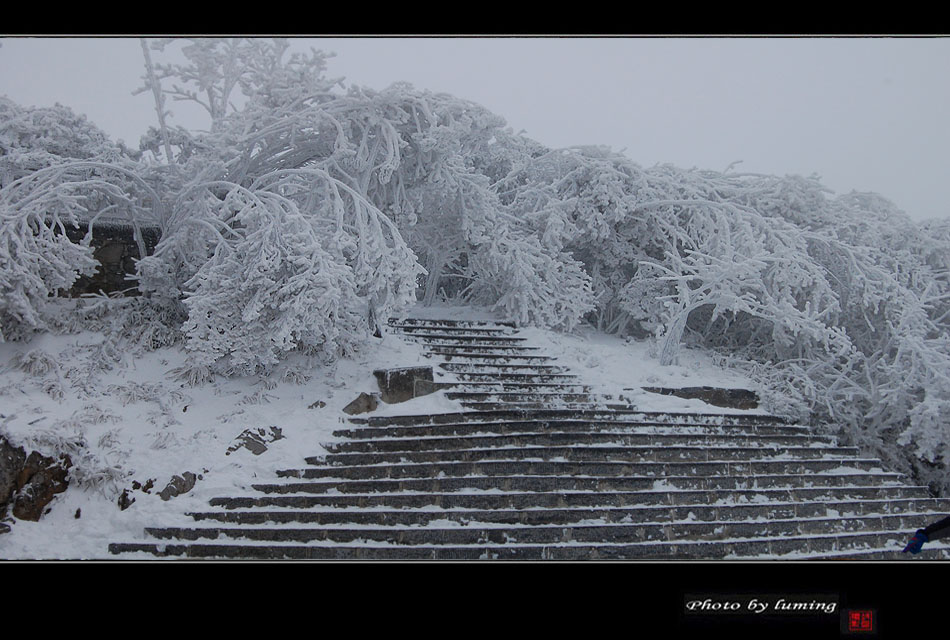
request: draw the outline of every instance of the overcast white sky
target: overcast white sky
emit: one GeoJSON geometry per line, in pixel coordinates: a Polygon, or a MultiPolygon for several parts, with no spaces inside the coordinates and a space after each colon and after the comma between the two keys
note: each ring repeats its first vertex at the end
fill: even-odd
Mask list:
{"type": "MultiPolygon", "coordinates": [[[[396,81],[407,81],[419,88],[448,93],[479,103],[505,118],[511,126],[550,147],[597,144],[620,150],[642,166],[668,162],[683,167],[723,170],[736,159],[744,161],[735,170],[775,174],[819,174],[825,185],[837,192],[875,191],[889,198],[915,219],[950,216],[945,189],[950,181],[948,154],[950,147],[950,38],[334,38],[294,39],[293,49],[333,51],[327,75],[345,77],[346,82],[381,89],[396,81]]],[[[44,106],[59,102],[85,115],[109,134],[133,146],[155,117],[150,94],[131,95],[143,72],[141,48],[137,38],[0,38],[0,93],[22,105],[44,106]]],[[[173,123],[200,129],[207,122],[175,102],[173,123]]]]}

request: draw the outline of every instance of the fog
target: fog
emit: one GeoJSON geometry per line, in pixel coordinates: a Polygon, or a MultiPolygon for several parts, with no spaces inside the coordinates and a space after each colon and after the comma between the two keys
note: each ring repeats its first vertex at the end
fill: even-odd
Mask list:
{"type": "MultiPolygon", "coordinates": [[[[548,146],[607,145],[644,166],[663,163],[721,171],[734,162],[736,171],[776,174],[818,175],[834,192],[875,191],[892,200],[915,219],[950,216],[942,188],[949,177],[945,157],[950,135],[946,122],[950,107],[950,38],[374,38],[293,38],[292,50],[307,51],[310,47],[337,54],[328,64],[328,76],[379,89],[401,80],[435,92],[446,92],[477,102],[505,118],[510,126],[548,146]]],[[[59,102],[85,115],[112,136],[133,146],[156,118],[150,94],[131,95],[143,75],[142,52],[138,38],[1,38],[0,45],[0,93],[22,105],[44,106],[59,102]]],[[[202,129],[208,120],[199,110],[183,103],[170,103],[173,124],[202,129]]]]}

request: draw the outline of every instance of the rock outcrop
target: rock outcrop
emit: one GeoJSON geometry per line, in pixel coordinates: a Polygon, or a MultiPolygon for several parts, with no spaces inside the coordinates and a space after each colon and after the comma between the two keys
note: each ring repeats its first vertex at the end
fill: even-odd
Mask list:
{"type": "Polygon", "coordinates": [[[745,410],[758,408],[758,397],[753,391],[742,389],[728,389],[703,386],[703,387],[668,388],[650,387],[644,387],[644,391],[665,395],[671,395],[686,399],[698,399],[711,405],[715,406],[745,410]]]}
{"type": "Polygon", "coordinates": [[[23,447],[15,447],[4,437],[0,435],[0,517],[4,516],[12,504],[12,515],[18,519],[33,521],[38,521],[55,495],[66,490],[68,486],[68,473],[72,463],[68,456],[62,456],[59,460],[45,456],[35,451],[27,455],[23,447]]]}
{"type": "Polygon", "coordinates": [[[378,394],[369,394],[362,391],[358,397],[343,408],[342,411],[350,416],[373,411],[377,408],[380,399],[378,394]]]}
{"type": "Polygon", "coordinates": [[[284,438],[281,429],[275,426],[270,426],[269,430],[263,427],[255,429],[247,429],[240,434],[226,452],[225,455],[229,455],[241,448],[245,448],[255,455],[260,455],[268,449],[267,444],[284,438]]]}
{"type": "Polygon", "coordinates": [[[380,369],[373,372],[380,388],[382,401],[388,404],[403,402],[435,391],[433,384],[434,380],[432,367],[406,367],[408,368],[380,369]]]}

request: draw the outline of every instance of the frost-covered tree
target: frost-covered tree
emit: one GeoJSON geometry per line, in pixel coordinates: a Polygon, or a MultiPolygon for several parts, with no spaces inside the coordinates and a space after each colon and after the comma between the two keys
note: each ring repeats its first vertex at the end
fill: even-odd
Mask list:
{"type": "Polygon", "coordinates": [[[216,371],[265,372],[291,349],[302,350],[332,359],[349,352],[375,328],[373,321],[406,306],[414,296],[415,279],[421,269],[391,222],[355,191],[318,169],[280,170],[260,177],[248,187],[222,182],[197,184],[176,203],[175,232],[159,244],[154,255],[140,262],[141,288],[173,304],[180,300],[188,315],[183,327],[195,369],[208,372],[188,375],[198,378],[216,371]]]}
{"type": "MultiPolygon", "coordinates": [[[[167,38],[153,41],[149,48],[162,53],[173,43],[180,44],[185,63],[152,63],[145,40],[143,46],[147,66],[144,85],[133,93],[153,91],[162,96],[171,96],[173,100],[195,102],[206,111],[210,119],[210,133],[223,132],[227,116],[239,112],[238,98],[251,99],[270,109],[279,109],[297,100],[325,92],[339,81],[324,78],[327,54],[312,49],[309,55],[298,53],[287,54],[290,44],[286,38],[235,38],[167,38]],[[163,80],[171,80],[171,87],[164,88],[163,80]]],[[[164,104],[159,97],[160,111],[164,104]]]]}
{"type": "MultiPolygon", "coordinates": [[[[323,79],[323,54],[284,56],[287,42],[276,40],[272,45],[236,39],[193,41],[184,48],[189,64],[157,67],[163,75],[205,87],[212,124],[210,132],[179,132],[175,171],[164,175],[166,191],[174,194],[156,253],[140,263],[140,287],[148,294],[184,308],[188,318],[183,326],[195,367],[246,372],[265,371],[285,352],[297,348],[331,357],[345,353],[375,329],[375,320],[410,303],[421,268],[393,222],[367,197],[367,188],[338,167],[347,152],[325,142],[336,118],[321,105],[334,97],[327,93],[334,83],[323,79]],[[223,99],[238,87],[247,95],[246,103],[238,109],[223,99]]],[[[173,84],[173,97],[201,100],[200,95],[173,84]]],[[[339,109],[357,111],[360,105],[346,104],[339,109]]],[[[162,138],[154,133],[149,144],[158,145],[162,138]]]]}
{"type": "Polygon", "coordinates": [[[107,135],[83,116],[74,113],[70,108],[57,104],[52,107],[23,107],[4,97],[0,97],[0,189],[29,174],[52,165],[77,160],[91,160],[108,163],[117,162],[133,154],[129,150],[112,142],[107,135]]]}
{"type": "Polygon", "coordinates": [[[777,397],[797,398],[816,420],[843,426],[845,435],[934,486],[946,490],[949,432],[936,426],[949,407],[947,321],[950,317],[946,227],[933,223],[920,227],[880,195],[854,193],[832,198],[817,179],[684,170],[669,165],[642,169],[625,158],[602,149],[584,148],[552,151],[526,157],[493,185],[503,203],[533,226],[548,245],[580,261],[591,280],[596,309],[587,317],[605,331],[657,336],[661,363],[673,362],[681,343],[714,350],[753,371],[777,397]]]}
{"type": "MultiPolygon", "coordinates": [[[[586,277],[572,260],[543,245],[528,224],[507,212],[479,168],[503,133],[504,120],[479,106],[451,96],[420,91],[401,83],[381,92],[354,86],[344,93],[332,93],[333,82],[322,79],[322,58],[315,54],[310,59],[291,56],[286,63],[258,52],[253,66],[266,72],[213,71],[205,85],[218,87],[225,77],[244,78],[242,86],[248,97],[245,104],[231,112],[209,109],[216,122],[210,133],[180,139],[179,165],[193,167],[183,174],[204,171],[201,180],[249,187],[256,180],[275,171],[318,169],[353,190],[381,214],[389,218],[429,273],[421,289],[422,300],[430,303],[441,293],[497,306],[505,313],[523,322],[570,326],[589,308],[586,277]]],[[[202,45],[200,59],[220,66],[237,58],[221,52],[239,50],[242,45],[234,42],[202,45]]],[[[194,83],[201,65],[194,64],[177,72],[194,83]]],[[[196,241],[194,236],[175,241],[173,228],[167,240],[182,245],[196,241]]],[[[176,98],[197,97],[178,88],[176,98]]],[[[157,149],[158,136],[153,136],[151,145],[157,149]]],[[[193,193],[184,184],[180,192],[193,193]]],[[[225,95],[223,88],[212,95],[225,95]]]]}
{"type": "MultiPolygon", "coordinates": [[[[60,105],[50,108],[23,108],[6,99],[0,99],[0,305],[0,338],[27,338],[33,331],[47,326],[46,312],[50,298],[69,288],[80,274],[91,275],[97,267],[90,248],[93,223],[102,216],[125,218],[137,229],[140,222],[161,218],[161,199],[137,173],[137,164],[133,154],[123,147],[112,143],[104,133],[81,116],[60,105]],[[85,238],[79,244],[71,242],[66,233],[69,227],[86,229],[85,238]]],[[[137,236],[144,254],[144,243],[139,232],[137,236]]]]}
{"type": "Polygon", "coordinates": [[[80,274],[92,275],[98,263],[93,259],[90,244],[96,219],[107,214],[128,219],[140,248],[140,256],[145,253],[140,224],[164,218],[161,199],[141,177],[119,163],[67,161],[32,172],[0,189],[0,339],[5,336],[27,337],[33,330],[45,328],[46,324],[43,318],[48,299],[69,288],[80,274]],[[87,229],[80,243],[74,243],[66,234],[67,227],[87,229]]]}

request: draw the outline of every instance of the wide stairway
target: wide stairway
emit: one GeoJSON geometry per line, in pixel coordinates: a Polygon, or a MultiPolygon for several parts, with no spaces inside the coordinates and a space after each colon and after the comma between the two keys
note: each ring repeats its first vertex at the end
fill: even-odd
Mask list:
{"type": "MultiPolygon", "coordinates": [[[[549,354],[543,354],[503,323],[409,319],[390,323],[389,331],[423,343],[441,373],[434,383],[467,409],[458,413],[352,418],[323,455],[306,459],[307,467],[280,471],[273,482],[253,485],[254,495],[214,498],[208,511],[189,514],[196,522],[189,528],[148,527],[149,542],[110,544],[112,554],[140,552],[184,558],[395,560],[778,559],[912,559],[900,552],[912,532],[950,512],[950,500],[932,498],[925,487],[912,486],[901,475],[883,470],[881,462],[782,419],[751,413],[658,413],[640,412],[624,399],[597,394],[549,354]]],[[[916,559],[950,559],[950,546],[934,542],[916,559]]]]}

